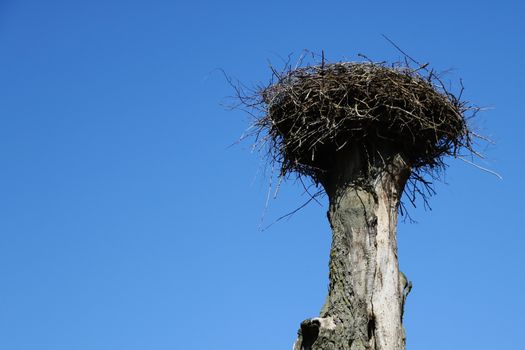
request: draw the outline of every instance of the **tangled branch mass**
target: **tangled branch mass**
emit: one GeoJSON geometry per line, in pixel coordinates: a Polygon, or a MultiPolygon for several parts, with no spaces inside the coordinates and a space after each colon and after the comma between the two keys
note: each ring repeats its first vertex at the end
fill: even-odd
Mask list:
{"type": "Polygon", "coordinates": [[[443,160],[445,156],[456,156],[462,151],[476,155],[472,143],[473,136],[466,121],[480,109],[461,100],[461,92],[458,97],[448,91],[437,75],[424,67],[411,68],[406,64],[387,65],[383,63],[363,62],[347,62],[326,64],[321,64],[286,70],[282,73],[274,72],[274,82],[256,91],[254,95],[240,97],[241,103],[252,108],[258,108],[261,113],[256,117],[252,130],[259,144],[266,144],[270,160],[279,165],[281,176],[291,174],[311,176],[317,184],[322,174],[330,170],[335,153],[347,147],[360,147],[371,154],[375,151],[374,144],[388,142],[407,159],[412,170],[411,180],[418,192],[416,181],[428,185],[422,177],[425,173],[432,173],[445,167],[443,160]]]}

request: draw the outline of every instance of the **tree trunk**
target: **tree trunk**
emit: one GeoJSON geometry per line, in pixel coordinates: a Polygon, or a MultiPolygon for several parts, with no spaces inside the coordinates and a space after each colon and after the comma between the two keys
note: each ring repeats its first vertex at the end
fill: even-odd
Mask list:
{"type": "Polygon", "coordinates": [[[331,226],[333,237],[330,256],[329,294],[318,318],[308,319],[301,324],[298,338],[294,345],[294,350],[399,350],[405,349],[405,338],[402,320],[404,302],[408,289],[407,280],[398,268],[396,231],[399,200],[410,171],[401,155],[390,152],[373,152],[380,155],[380,161],[372,161],[361,152],[355,146],[351,151],[339,155],[333,170],[322,181],[329,198],[328,218],[331,226]]]}

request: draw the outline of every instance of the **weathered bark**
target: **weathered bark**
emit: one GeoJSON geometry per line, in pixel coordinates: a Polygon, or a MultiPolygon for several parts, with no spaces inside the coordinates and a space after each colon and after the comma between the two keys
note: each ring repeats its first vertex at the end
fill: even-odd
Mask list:
{"type": "Polygon", "coordinates": [[[298,338],[294,345],[294,350],[401,350],[405,348],[405,337],[402,325],[402,318],[407,280],[398,268],[396,231],[399,200],[410,171],[400,154],[397,154],[387,147],[373,153],[379,155],[377,160],[370,159],[366,153],[356,147],[347,152],[339,154],[332,171],[326,175],[322,182],[329,197],[328,218],[331,226],[333,237],[330,255],[330,278],[329,293],[319,317],[302,322],[298,338]]]}

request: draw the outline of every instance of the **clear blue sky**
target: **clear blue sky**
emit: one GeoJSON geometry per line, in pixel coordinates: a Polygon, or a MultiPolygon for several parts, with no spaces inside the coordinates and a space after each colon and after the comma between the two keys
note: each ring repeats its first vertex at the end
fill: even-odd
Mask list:
{"type": "MultiPolygon", "coordinates": [[[[489,160],[480,163],[503,174],[503,181],[460,162],[452,161],[444,184],[437,184],[438,195],[432,200],[433,211],[412,210],[418,224],[400,224],[399,231],[401,268],[415,284],[405,310],[409,349],[519,349],[523,344],[525,270],[524,261],[524,137],[523,94],[525,90],[523,2],[518,0],[486,1],[259,1],[18,1],[0,0],[0,349],[11,350],[290,349],[301,320],[317,315],[327,291],[327,271],[330,236],[324,207],[314,204],[263,232],[259,230],[269,178],[264,175],[264,164],[246,143],[228,149],[247,127],[247,117],[239,111],[231,112],[220,106],[232,91],[216,67],[249,84],[268,81],[270,73],[266,62],[305,49],[324,51],[330,60],[356,59],[359,52],[378,60],[396,60],[400,55],[380,35],[387,34],[414,57],[441,70],[453,68],[450,79],[464,78],[467,99],[491,108],[481,115],[475,126],[498,143],[486,151],[489,160]]],[[[267,224],[304,201],[299,185],[286,183],[264,216],[267,224]]]]}

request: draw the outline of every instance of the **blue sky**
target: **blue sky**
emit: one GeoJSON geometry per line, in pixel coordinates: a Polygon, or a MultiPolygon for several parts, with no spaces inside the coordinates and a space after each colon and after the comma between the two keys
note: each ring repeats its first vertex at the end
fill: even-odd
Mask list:
{"type": "MultiPolygon", "coordinates": [[[[250,85],[269,80],[268,60],[275,62],[293,52],[324,50],[329,60],[356,60],[359,52],[378,60],[396,60],[400,54],[380,36],[386,34],[413,56],[441,70],[454,69],[448,76],[452,82],[464,78],[466,98],[488,108],[473,125],[498,143],[486,150],[487,160],[480,163],[503,174],[503,181],[459,161],[451,161],[445,184],[439,183],[430,213],[417,207],[411,214],[419,223],[399,225],[400,265],[414,285],[406,307],[407,350],[516,348],[523,343],[525,273],[523,259],[523,177],[525,68],[522,63],[525,7],[519,0],[414,2],[312,1],[88,1],[1,1],[0,9],[0,348],[8,350],[211,349],[290,349],[301,320],[317,315],[326,294],[330,237],[324,206],[314,204],[263,232],[259,231],[269,180],[260,157],[250,151],[250,142],[231,147],[247,127],[247,117],[239,111],[229,111],[222,106],[232,92],[218,68],[250,85]]],[[[305,199],[300,186],[292,182],[284,184],[264,215],[265,224],[299,206],[305,199]]]]}

